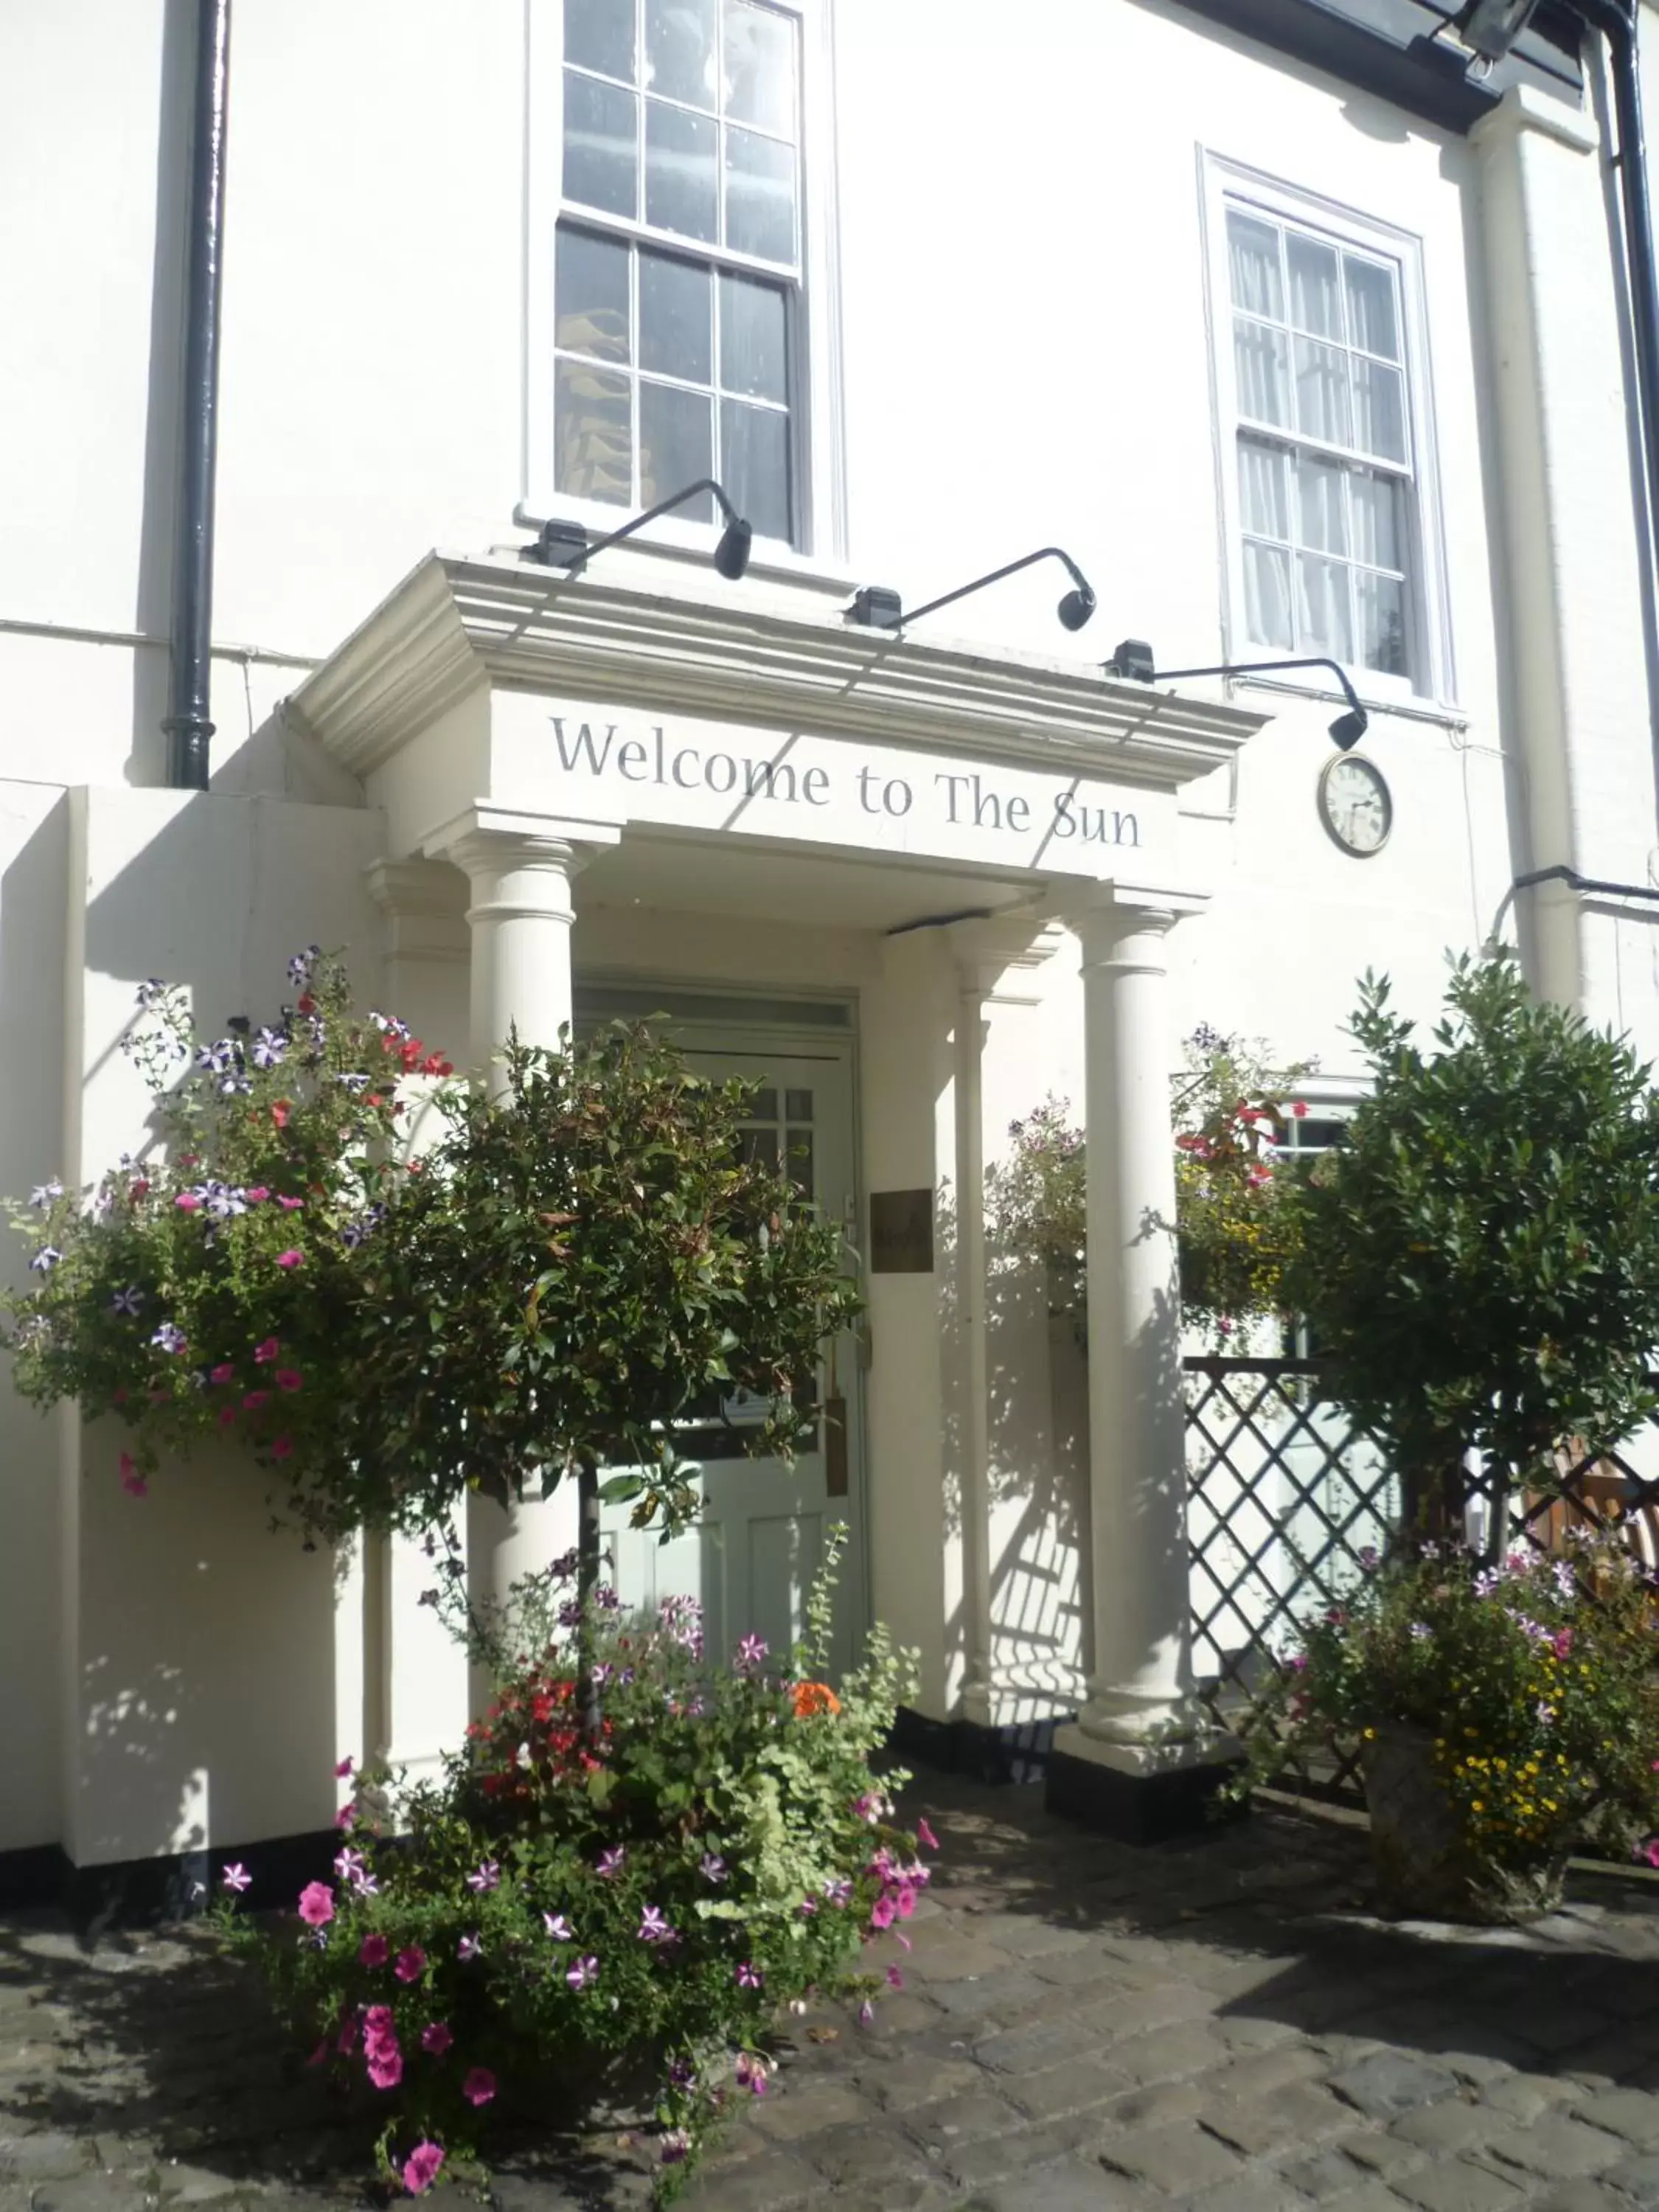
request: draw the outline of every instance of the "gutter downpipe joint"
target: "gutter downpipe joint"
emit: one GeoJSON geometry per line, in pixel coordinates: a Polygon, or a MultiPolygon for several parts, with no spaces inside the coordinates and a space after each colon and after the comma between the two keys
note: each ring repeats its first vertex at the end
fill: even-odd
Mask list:
{"type": "Polygon", "coordinates": [[[167,783],[172,787],[204,791],[209,786],[210,741],[215,727],[210,714],[214,526],[231,0],[198,0],[191,101],[191,146],[186,224],[185,318],[175,509],[168,711],[161,726],[168,741],[167,783]]]}

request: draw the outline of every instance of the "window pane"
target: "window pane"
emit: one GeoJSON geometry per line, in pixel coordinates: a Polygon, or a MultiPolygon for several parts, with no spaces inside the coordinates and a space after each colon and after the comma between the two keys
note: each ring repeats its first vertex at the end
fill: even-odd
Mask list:
{"type": "Polygon", "coordinates": [[[646,220],[657,227],[709,242],[715,239],[716,210],[715,159],[717,126],[714,120],[653,100],[647,100],[646,220]]]}
{"type": "Polygon", "coordinates": [[[1323,551],[1340,554],[1347,550],[1344,492],[1346,471],[1338,465],[1301,454],[1295,464],[1298,494],[1299,544],[1323,551]]]}
{"type": "Polygon", "coordinates": [[[1235,319],[1235,353],[1240,413],[1253,419],[1290,427],[1286,341],[1284,333],[1240,317],[1235,319]]]}
{"type": "Polygon", "coordinates": [[[724,389],[735,393],[784,402],[787,399],[787,302],[781,287],[741,277],[722,276],[720,283],[720,382],[724,389]]]}
{"type": "Polygon", "coordinates": [[[637,101],[635,94],[566,70],[564,82],[563,190],[566,197],[584,205],[631,217],[637,214],[636,143],[637,101]]]}
{"type": "Polygon", "coordinates": [[[1344,565],[1306,553],[1297,556],[1299,647],[1304,652],[1326,654],[1345,663],[1352,659],[1349,599],[1349,572],[1344,565]]]}
{"type": "Polygon", "coordinates": [[[735,250],[780,263],[793,263],[795,258],[794,154],[791,147],[730,126],[726,132],[726,242],[735,250]]]}
{"type": "Polygon", "coordinates": [[[1284,313],[1277,231],[1270,225],[1231,210],[1226,217],[1233,305],[1245,312],[1282,321],[1284,313]]]}
{"type": "Polygon", "coordinates": [[[558,348],[624,362],[629,356],[629,252],[628,246],[562,224],[556,233],[555,317],[555,343],[558,348]]]}
{"type": "Polygon", "coordinates": [[[1291,232],[1286,239],[1291,301],[1291,319],[1298,328],[1336,340],[1341,337],[1337,255],[1334,249],[1291,232]]]}
{"type": "Polygon", "coordinates": [[[743,0],[725,0],[726,112],[730,118],[787,137],[793,137],[795,94],[794,26],[788,18],[743,0]]]}
{"type": "Polygon", "coordinates": [[[1406,458],[1402,380],[1399,371],[1358,356],[1352,362],[1354,388],[1354,444],[1362,450],[1403,463],[1406,458]]]}
{"type": "Polygon", "coordinates": [[[757,535],[788,541],[792,533],[787,416],[783,412],[750,406],[727,399],[720,403],[721,481],[739,514],[748,520],[757,535]]]}
{"type": "Polygon", "coordinates": [[[641,249],[639,258],[640,362],[643,368],[703,385],[712,383],[712,277],[709,270],[667,256],[641,249]]]}
{"type": "Polygon", "coordinates": [[[1247,625],[1253,643],[1287,651],[1293,648],[1294,635],[1291,617],[1289,553],[1247,541],[1243,549],[1247,625]]]}
{"type": "Polygon", "coordinates": [[[556,363],[555,420],[556,487],[563,493],[623,505],[632,504],[629,380],[625,375],[562,359],[556,363]]]}
{"type": "Polygon", "coordinates": [[[814,1117],[813,1092],[809,1089],[789,1089],[785,1091],[785,1104],[787,1118],[793,1122],[811,1122],[814,1117]]]}
{"type": "Polygon", "coordinates": [[[1399,580],[1357,570],[1355,578],[1361,660],[1366,667],[1401,677],[1408,673],[1404,586],[1399,580]]]}
{"type": "Polygon", "coordinates": [[[713,112],[716,106],[715,0],[646,0],[646,85],[653,92],[713,112]]]}
{"type": "Polygon", "coordinates": [[[1290,534],[1285,477],[1287,457],[1281,450],[1242,436],[1239,444],[1240,498],[1244,527],[1249,532],[1288,540],[1290,534]]]}
{"type": "Polygon", "coordinates": [[[1374,264],[1344,257],[1350,343],[1396,362],[1400,356],[1393,272],[1374,264]]]}
{"type": "MultiPolygon", "coordinates": [[[[647,506],[713,473],[711,400],[702,394],[641,380],[640,390],[640,503],[647,506]]],[[[684,520],[712,521],[712,499],[707,494],[676,511],[684,520]]]]}
{"type": "Polygon", "coordinates": [[[1367,471],[1355,470],[1351,477],[1351,505],[1352,522],[1352,551],[1355,558],[1382,568],[1401,570],[1405,567],[1401,507],[1403,489],[1398,480],[1367,471]]]}
{"type": "Polygon", "coordinates": [[[743,1129],[738,1132],[739,1158],[749,1164],[758,1162],[775,1170],[778,1161],[778,1133],[775,1127],[743,1129]]]}
{"type": "Polygon", "coordinates": [[[564,0],[564,59],[631,84],[635,80],[635,0],[564,0]]]}
{"type": "Polygon", "coordinates": [[[1297,427],[1306,434],[1328,442],[1346,445],[1350,441],[1347,392],[1347,356],[1340,350],[1299,337],[1294,340],[1297,427]]]}
{"type": "Polygon", "coordinates": [[[790,1182],[801,1197],[810,1200],[813,1194],[814,1176],[814,1152],[813,1132],[809,1128],[791,1128],[786,1133],[786,1163],[790,1182]]]}

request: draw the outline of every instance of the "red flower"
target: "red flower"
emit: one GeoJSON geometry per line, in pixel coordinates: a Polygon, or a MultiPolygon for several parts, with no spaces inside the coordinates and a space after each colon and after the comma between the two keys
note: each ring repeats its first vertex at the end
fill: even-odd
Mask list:
{"type": "Polygon", "coordinates": [[[291,1101],[283,1099],[273,1103],[270,1110],[271,1120],[278,1129],[285,1128],[288,1124],[291,1111],[291,1101]]]}

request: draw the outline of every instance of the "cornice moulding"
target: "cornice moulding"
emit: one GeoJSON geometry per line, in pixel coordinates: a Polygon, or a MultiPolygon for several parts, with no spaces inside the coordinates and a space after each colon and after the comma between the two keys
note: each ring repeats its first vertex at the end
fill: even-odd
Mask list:
{"type": "Polygon", "coordinates": [[[295,693],[290,708],[328,750],[360,777],[377,768],[422,729],[484,684],[631,712],[663,712],[774,729],[860,737],[1173,789],[1229,762],[1267,715],[1109,678],[1084,665],[872,631],[750,601],[737,591],[717,599],[571,579],[536,568],[433,553],[295,693]]]}

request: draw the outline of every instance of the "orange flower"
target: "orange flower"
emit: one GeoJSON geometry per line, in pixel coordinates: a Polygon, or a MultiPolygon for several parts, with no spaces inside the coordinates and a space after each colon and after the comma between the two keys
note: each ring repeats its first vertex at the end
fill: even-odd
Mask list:
{"type": "Polygon", "coordinates": [[[793,1707],[797,1718],[823,1715],[836,1716],[841,1712],[840,1700],[827,1685],[811,1681],[804,1681],[794,1686],[793,1692],[793,1707]]]}

